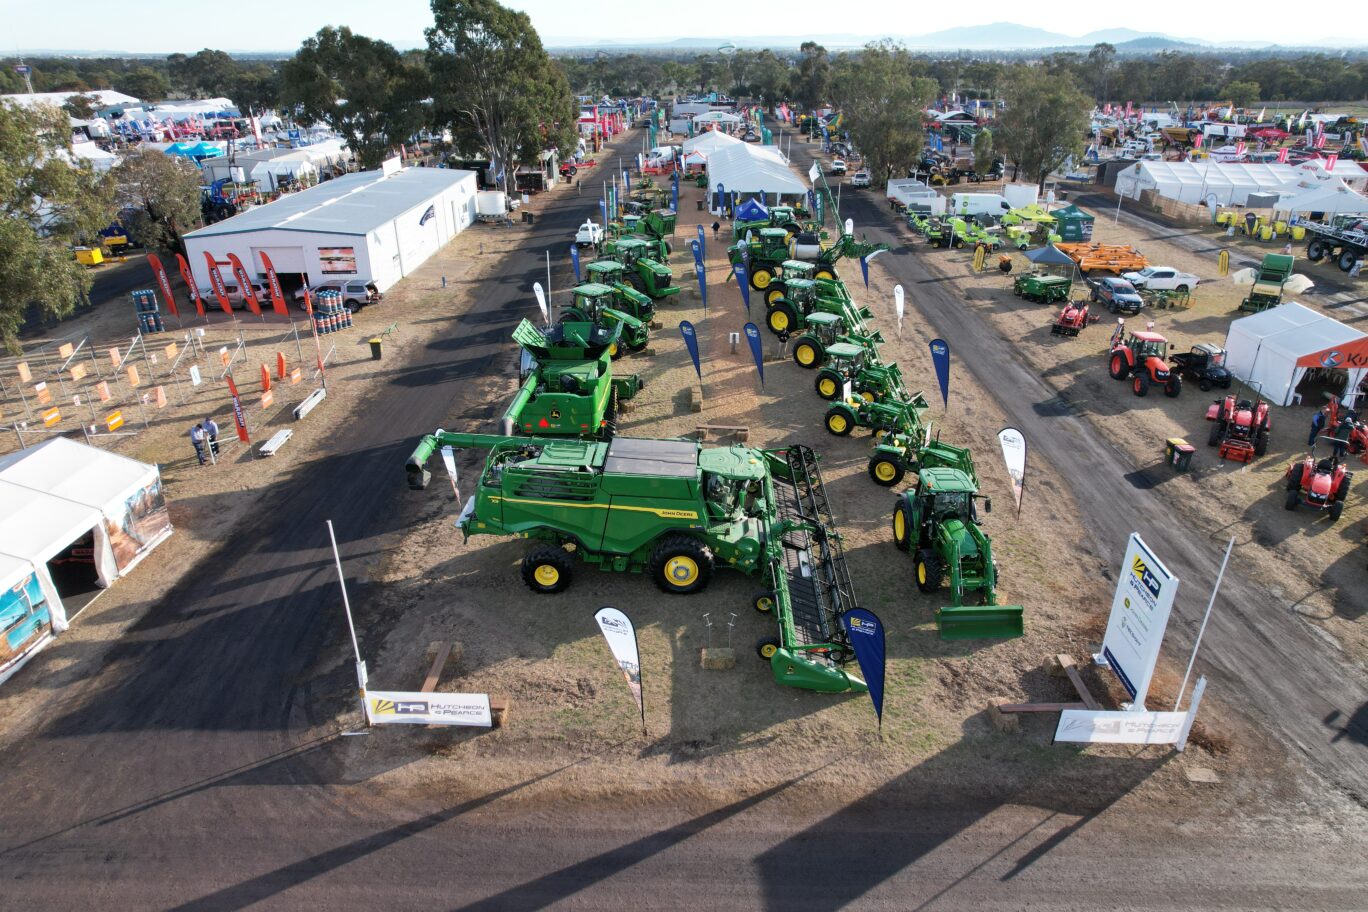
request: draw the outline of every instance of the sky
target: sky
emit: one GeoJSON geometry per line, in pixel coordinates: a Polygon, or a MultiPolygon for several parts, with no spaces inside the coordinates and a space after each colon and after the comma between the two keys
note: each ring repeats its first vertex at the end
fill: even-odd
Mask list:
{"type": "MultiPolygon", "coordinates": [[[[1214,41],[1319,42],[1337,35],[1368,35],[1368,5],[1358,2],[1335,5],[1333,17],[1287,15],[1278,17],[1232,13],[1240,7],[1211,1],[1159,0],[1145,4],[1143,18],[1118,12],[1137,7],[1114,4],[1023,3],[986,0],[958,7],[941,5],[928,17],[926,5],[900,5],[893,15],[881,10],[876,14],[832,18],[832,0],[738,3],[733,0],[691,0],[685,5],[624,0],[504,0],[505,4],[528,13],[543,39],[618,40],[685,36],[733,40],[743,36],[821,38],[830,34],[911,36],[957,26],[1007,21],[1077,36],[1090,31],[1125,26],[1214,41]],[[688,24],[677,25],[679,9],[688,9],[688,24]]],[[[46,49],[166,53],[212,47],[232,51],[289,51],[325,24],[342,25],[403,48],[421,45],[423,29],[432,21],[428,0],[331,0],[327,3],[282,3],[277,0],[232,0],[204,5],[188,0],[136,0],[112,7],[83,0],[0,0],[0,53],[46,49]]]]}

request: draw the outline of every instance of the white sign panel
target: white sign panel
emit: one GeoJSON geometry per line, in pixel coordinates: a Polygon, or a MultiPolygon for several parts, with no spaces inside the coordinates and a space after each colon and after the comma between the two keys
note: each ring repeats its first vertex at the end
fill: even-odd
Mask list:
{"type": "Polygon", "coordinates": [[[1014,497],[1019,516],[1023,493],[1027,446],[1022,432],[1013,427],[1007,427],[1000,431],[998,435],[1006,468],[1012,482],[1014,497]]]}
{"type": "Polygon", "coordinates": [[[625,614],[616,608],[604,607],[595,612],[595,618],[607,642],[615,660],[619,666],[644,718],[644,708],[638,647],[635,631],[631,621],[625,614]]]}
{"type": "Polygon", "coordinates": [[[396,724],[457,725],[463,726],[492,727],[492,717],[488,694],[476,694],[366,691],[365,696],[365,708],[369,723],[373,725],[396,724]]]}
{"type": "Polygon", "coordinates": [[[1133,700],[1133,711],[1144,712],[1145,700],[1163,639],[1179,581],[1153,554],[1139,536],[1133,533],[1129,541],[1100,654],[1094,657],[1098,664],[1112,668],[1133,700]]]}
{"type": "Polygon", "coordinates": [[[1062,710],[1055,735],[1055,741],[1089,743],[1158,744],[1174,744],[1178,742],[1189,712],[1151,712],[1062,710]]]}

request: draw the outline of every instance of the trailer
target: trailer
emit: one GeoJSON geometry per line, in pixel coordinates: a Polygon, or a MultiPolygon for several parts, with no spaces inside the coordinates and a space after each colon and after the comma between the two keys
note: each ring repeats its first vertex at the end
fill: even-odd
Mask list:
{"type": "Polygon", "coordinates": [[[1327,258],[1347,274],[1353,272],[1368,255],[1368,221],[1358,217],[1346,217],[1338,219],[1329,224],[1311,221],[1302,216],[1295,216],[1291,221],[1292,225],[1304,228],[1309,236],[1306,257],[1315,264],[1327,258]]]}

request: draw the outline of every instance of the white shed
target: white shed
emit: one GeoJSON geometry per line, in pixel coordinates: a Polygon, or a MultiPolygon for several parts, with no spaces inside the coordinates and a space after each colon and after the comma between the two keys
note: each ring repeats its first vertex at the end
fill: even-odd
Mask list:
{"type": "Polygon", "coordinates": [[[342,176],[184,235],[188,259],[198,286],[209,289],[206,251],[223,269],[228,267],[228,254],[235,253],[250,272],[265,276],[259,253],[267,253],[287,290],[333,278],[369,279],[383,292],[417,268],[475,219],[476,172],[433,168],[408,168],[392,172],[367,171],[342,176]]]}

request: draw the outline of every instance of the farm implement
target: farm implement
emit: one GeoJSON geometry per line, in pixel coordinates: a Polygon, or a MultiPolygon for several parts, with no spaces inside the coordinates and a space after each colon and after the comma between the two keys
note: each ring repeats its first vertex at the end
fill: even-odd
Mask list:
{"type": "Polygon", "coordinates": [[[1268,403],[1262,400],[1237,399],[1233,394],[1215,401],[1207,410],[1206,419],[1214,423],[1207,440],[1209,446],[1219,446],[1219,458],[1248,463],[1266,453],[1271,424],[1268,403]]]}
{"type": "Polygon", "coordinates": [[[783,263],[788,260],[798,260],[814,263],[813,279],[833,279],[837,278],[835,265],[842,257],[859,258],[881,251],[890,249],[888,245],[856,241],[852,235],[844,234],[834,243],[823,245],[815,232],[804,232],[790,240],[788,232],[781,228],[764,228],[757,235],[751,231],[749,242],[744,239],[728,249],[729,260],[734,265],[745,260],[752,288],[763,292],[774,277],[782,272],[783,263]]]}
{"type": "Polygon", "coordinates": [[[1068,300],[1072,289],[1072,281],[1069,277],[1028,273],[1017,276],[1013,281],[1013,294],[1028,301],[1033,301],[1046,304],[1068,300]]]}
{"type": "Polygon", "coordinates": [[[683,595],[704,591],[719,564],[762,579],[764,588],[751,599],[756,610],[775,616],[777,632],[758,641],[755,649],[779,684],[824,692],[865,691],[865,682],[843,670],[853,654],[839,618],[857,602],[815,453],[802,445],[769,451],[738,446],[705,448],[695,441],[617,437],[608,442],[452,433],[440,430],[422,439],[405,466],[410,488],[423,489],[431,478],[424,465],[437,448],[477,448],[489,451],[475,494],[467,500],[456,523],[464,535],[511,535],[535,542],[522,561],[521,578],[537,594],[559,593],[571,584],[578,561],[606,571],[647,573],[663,593],[683,595]]]}
{"type": "Polygon", "coordinates": [[[608,329],[620,324],[619,340],[613,345],[610,353],[613,357],[643,349],[649,341],[650,324],[655,314],[654,304],[650,298],[625,284],[606,285],[595,281],[576,285],[572,290],[572,303],[562,309],[559,322],[590,323],[597,327],[608,329]]]}
{"type": "Polygon", "coordinates": [[[1285,475],[1287,493],[1284,508],[1291,511],[1302,505],[1328,513],[1331,523],[1336,522],[1342,514],[1345,500],[1354,476],[1341,459],[1332,457],[1316,460],[1313,449],[1304,459],[1291,463],[1285,475]]]}
{"type": "Polygon", "coordinates": [[[1126,272],[1140,271],[1148,265],[1146,258],[1130,246],[1087,243],[1059,243],[1054,246],[1076,262],[1080,271],[1086,275],[1093,272],[1105,272],[1119,275],[1126,272]]]}
{"type": "Polygon", "coordinates": [[[673,275],[669,267],[655,257],[668,255],[667,244],[662,240],[648,241],[639,237],[624,237],[605,243],[605,256],[599,259],[620,263],[627,281],[634,289],[647,295],[655,301],[680,293],[680,286],[673,285],[673,275]]]}
{"type": "Polygon", "coordinates": [[[585,322],[562,322],[544,332],[525,319],[513,332],[513,338],[523,349],[522,384],[502,418],[501,427],[506,434],[521,432],[545,436],[612,437],[619,402],[634,397],[644,385],[637,375],[613,377],[610,359],[621,343],[622,322],[606,326],[585,322]]]}

